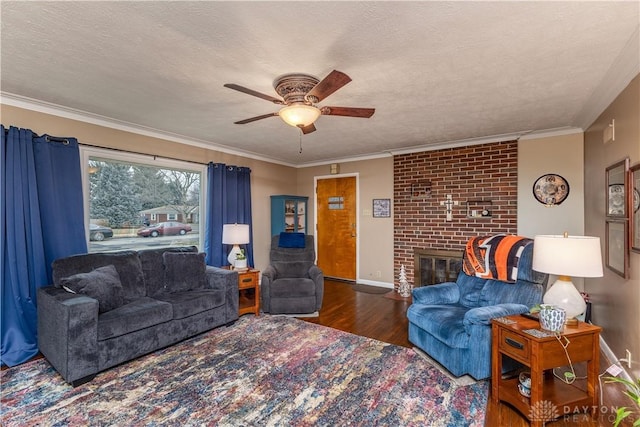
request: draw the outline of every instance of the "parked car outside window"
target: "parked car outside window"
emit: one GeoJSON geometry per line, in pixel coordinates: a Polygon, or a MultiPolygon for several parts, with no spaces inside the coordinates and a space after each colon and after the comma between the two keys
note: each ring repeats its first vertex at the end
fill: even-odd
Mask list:
{"type": "Polygon", "coordinates": [[[167,221],[145,227],[138,230],[137,235],[143,237],[154,237],[172,235],[183,235],[193,230],[190,225],[175,221],[167,221]]]}
{"type": "Polygon", "coordinates": [[[111,228],[94,224],[89,224],[90,232],[90,241],[102,241],[106,238],[110,238],[113,237],[113,231],[111,228]]]}

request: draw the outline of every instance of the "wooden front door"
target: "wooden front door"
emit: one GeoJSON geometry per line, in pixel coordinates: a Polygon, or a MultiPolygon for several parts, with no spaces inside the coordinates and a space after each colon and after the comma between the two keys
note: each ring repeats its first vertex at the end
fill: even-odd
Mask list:
{"type": "Polygon", "coordinates": [[[356,176],[321,179],[317,181],[316,207],[317,211],[317,244],[318,266],[322,269],[325,276],[356,281],[356,244],[357,240],[356,205],[356,176]]]}

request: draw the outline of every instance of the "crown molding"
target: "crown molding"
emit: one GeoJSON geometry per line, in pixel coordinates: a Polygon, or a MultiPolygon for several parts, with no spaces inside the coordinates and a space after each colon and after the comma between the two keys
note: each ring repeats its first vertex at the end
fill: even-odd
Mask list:
{"type": "Polygon", "coordinates": [[[521,140],[530,140],[535,139],[555,137],[567,135],[580,133],[584,133],[584,129],[577,127],[563,127],[559,128],[556,128],[537,131],[525,134],[518,139],[521,140]]]}
{"type": "Polygon", "coordinates": [[[7,105],[87,123],[122,131],[179,143],[224,153],[296,168],[296,165],[276,159],[271,158],[248,151],[236,150],[207,141],[193,138],[131,123],[55,104],[6,92],[0,91],[0,104],[7,105]]]}
{"type": "Polygon", "coordinates": [[[568,127],[564,128],[560,128],[540,130],[525,130],[517,132],[457,140],[445,141],[424,145],[388,151],[393,155],[408,154],[425,151],[433,151],[443,149],[454,148],[491,143],[528,139],[542,138],[584,132],[581,128],[568,127]]]}
{"type": "Polygon", "coordinates": [[[384,158],[396,155],[430,151],[499,142],[540,138],[557,136],[583,132],[582,128],[571,127],[541,130],[537,131],[525,130],[517,132],[457,140],[444,141],[397,149],[359,156],[326,159],[321,161],[298,164],[294,164],[251,152],[239,150],[233,150],[208,141],[191,138],[106,117],[6,92],[0,92],[0,103],[29,110],[132,133],[165,140],[229,154],[294,168],[298,169],[332,164],[363,161],[384,158]]]}
{"type": "Polygon", "coordinates": [[[554,137],[585,132],[582,128],[572,127],[562,127],[535,131],[527,130],[518,132],[466,139],[445,141],[422,145],[391,150],[380,153],[363,156],[358,156],[346,158],[337,158],[310,163],[301,164],[293,167],[302,168],[329,165],[333,163],[341,163],[361,161],[376,159],[397,155],[440,150],[445,149],[500,142],[525,140],[554,137]]]}

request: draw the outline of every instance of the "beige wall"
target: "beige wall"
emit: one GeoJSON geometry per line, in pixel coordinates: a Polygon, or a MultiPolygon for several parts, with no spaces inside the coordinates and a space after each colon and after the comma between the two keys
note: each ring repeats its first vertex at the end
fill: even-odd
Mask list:
{"type": "MultiPolygon", "coordinates": [[[[605,237],[605,171],[606,167],[626,157],[630,158],[632,165],[640,162],[640,76],[636,76],[628,86],[585,132],[585,234],[599,236],[603,245],[603,256],[605,237]],[[615,142],[603,143],[603,130],[615,118],[615,142]]],[[[632,370],[635,377],[640,379],[640,254],[631,252],[629,279],[624,279],[605,267],[603,278],[585,280],[585,289],[591,296],[593,303],[593,322],[603,327],[602,336],[618,358],[625,358],[625,349],[631,350],[633,363],[632,370]]]]}
{"type": "Polygon", "coordinates": [[[329,175],[329,165],[304,168],[299,169],[297,177],[298,185],[297,195],[309,196],[310,227],[314,224],[315,206],[315,197],[314,182],[317,177],[334,177],[346,174],[357,174],[358,192],[358,238],[357,281],[361,283],[392,287],[394,282],[393,263],[393,202],[392,206],[392,216],[388,218],[372,218],[372,199],[377,198],[387,198],[393,200],[393,158],[391,156],[372,160],[339,163],[340,175],[329,175]]]}
{"type": "MultiPolygon", "coordinates": [[[[518,234],[532,238],[539,234],[547,234],[560,235],[566,231],[571,235],[585,235],[584,228],[584,144],[582,131],[572,134],[539,138],[524,139],[518,142],[518,234]],[[568,197],[559,205],[548,207],[538,202],[533,195],[533,184],[541,175],[552,173],[560,175],[568,181],[570,190],[568,197]]],[[[584,291],[584,279],[575,277],[572,281],[579,290],[584,291]]],[[[553,283],[557,277],[552,275],[548,283],[553,283]]]]}
{"type": "Polygon", "coordinates": [[[538,234],[562,234],[565,230],[571,235],[584,235],[584,179],[583,156],[583,132],[542,138],[520,140],[518,144],[518,196],[517,200],[518,222],[518,235],[533,237],[538,234]],[[570,191],[568,197],[559,205],[547,207],[536,200],[533,194],[533,184],[541,176],[550,173],[558,174],[565,178],[569,184],[570,191]]]}
{"type": "Polygon", "coordinates": [[[296,169],[275,164],[198,147],[132,133],[70,119],[0,104],[0,114],[3,125],[27,128],[39,134],[48,134],[58,136],[73,136],[81,143],[107,148],[114,148],[175,159],[202,163],[219,162],[251,168],[254,259],[257,268],[262,269],[268,265],[270,238],[270,195],[296,192],[296,169]]]}

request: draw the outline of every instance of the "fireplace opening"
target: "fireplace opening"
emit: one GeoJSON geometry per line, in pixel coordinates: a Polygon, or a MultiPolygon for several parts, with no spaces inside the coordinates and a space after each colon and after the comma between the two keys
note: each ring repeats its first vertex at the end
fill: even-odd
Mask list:
{"type": "Polygon", "coordinates": [[[457,278],[458,274],[462,268],[462,250],[457,251],[451,250],[417,249],[414,249],[414,287],[426,286],[446,282],[454,282],[457,278]]]}

